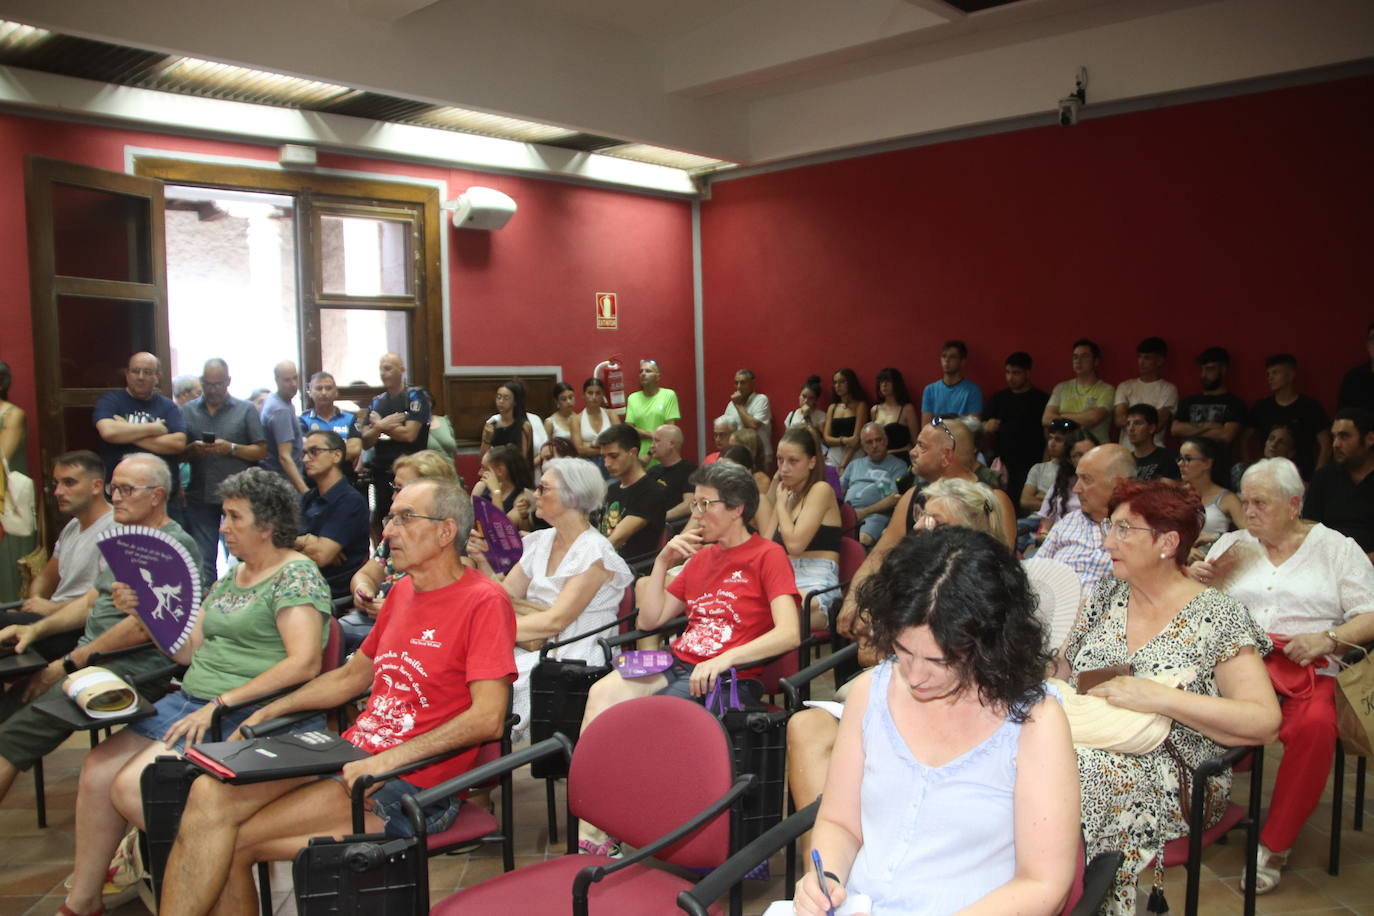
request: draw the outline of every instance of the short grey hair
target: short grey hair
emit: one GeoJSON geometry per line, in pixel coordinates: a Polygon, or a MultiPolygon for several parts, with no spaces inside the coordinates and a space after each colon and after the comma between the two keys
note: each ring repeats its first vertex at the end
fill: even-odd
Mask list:
{"type": "Polygon", "coordinates": [[[861,436],[867,432],[871,428],[875,429],[880,433],[882,433],[885,441],[886,441],[886,432],[883,425],[875,421],[870,421],[864,425],[860,431],[861,436]]]}
{"type": "Polygon", "coordinates": [[[717,427],[723,426],[733,430],[739,429],[740,425],[738,418],[736,416],[727,414],[716,418],[713,422],[713,430],[717,427]]]}
{"type": "Polygon", "coordinates": [[[728,508],[743,507],[742,521],[746,524],[751,522],[757,510],[760,496],[757,484],[750,469],[729,461],[719,461],[700,467],[688,481],[694,486],[713,487],[728,508]]]}
{"type": "Polygon", "coordinates": [[[177,375],[173,380],[173,394],[174,398],[179,396],[196,388],[200,383],[200,379],[196,375],[190,374],[177,375]]]}
{"type": "Polygon", "coordinates": [[[120,465],[141,466],[145,472],[146,478],[150,480],[149,485],[163,489],[166,497],[169,501],[172,493],[172,482],[170,470],[166,462],[155,454],[144,452],[127,453],[117,464],[120,465]]]}
{"type": "Polygon", "coordinates": [[[299,510],[297,493],[282,475],[260,468],[248,468],[225,479],[217,488],[216,497],[221,503],[230,499],[241,499],[248,503],[254,519],[254,526],[259,530],[270,531],[273,545],[280,548],[292,547],[299,532],[299,510]]]}
{"type": "Polygon", "coordinates": [[[556,458],[545,462],[542,467],[544,472],[554,474],[560,482],[559,498],[563,506],[585,515],[601,507],[605,500],[606,483],[596,465],[582,458],[556,458]]]}
{"type": "Polygon", "coordinates": [[[1302,498],[1304,487],[1300,474],[1295,464],[1288,458],[1276,457],[1262,459],[1249,466],[1242,476],[1241,485],[1243,490],[1246,483],[1267,480],[1286,498],[1302,498]]]}
{"type": "Polygon", "coordinates": [[[468,539],[473,527],[474,511],[471,497],[458,485],[457,481],[443,478],[423,478],[409,485],[406,490],[417,487],[426,487],[432,490],[430,514],[442,519],[452,520],[456,523],[457,529],[453,548],[461,556],[465,554],[468,539]]]}

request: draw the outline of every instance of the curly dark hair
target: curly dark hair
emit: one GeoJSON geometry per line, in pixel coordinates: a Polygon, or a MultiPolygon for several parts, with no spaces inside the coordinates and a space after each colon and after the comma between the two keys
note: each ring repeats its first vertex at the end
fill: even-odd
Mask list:
{"type": "Polygon", "coordinates": [[[487,454],[487,460],[493,464],[499,464],[504,467],[513,486],[521,492],[534,487],[533,470],[521,447],[514,445],[502,445],[491,448],[487,454]]]}
{"type": "Polygon", "coordinates": [[[261,531],[270,531],[273,545],[279,548],[292,547],[298,532],[299,513],[297,494],[283,476],[261,468],[248,468],[225,479],[218,487],[216,493],[221,502],[237,498],[247,502],[254,517],[254,526],[261,531]]]}
{"type": "Polygon", "coordinates": [[[1058,460],[1058,468],[1055,481],[1049,493],[1049,503],[1057,517],[1063,517],[1067,512],[1069,496],[1076,481],[1076,469],[1070,459],[1070,453],[1074,445],[1082,441],[1090,441],[1095,446],[1100,444],[1095,435],[1080,426],[1062,432],[1063,450],[1058,460]]]}
{"type": "Polygon", "coordinates": [[[1045,633],[1036,613],[1038,598],[1020,563],[990,535],[955,526],[942,526],[932,530],[916,529],[888,553],[880,569],[860,585],[857,601],[870,623],[873,646],[884,655],[893,654],[898,637],[911,628],[927,625],[958,676],[961,690],[974,686],[983,705],[1005,708],[1013,722],[1024,723],[1032,707],[1045,696],[1043,678],[1051,657],[1044,649],[1045,633]]]}

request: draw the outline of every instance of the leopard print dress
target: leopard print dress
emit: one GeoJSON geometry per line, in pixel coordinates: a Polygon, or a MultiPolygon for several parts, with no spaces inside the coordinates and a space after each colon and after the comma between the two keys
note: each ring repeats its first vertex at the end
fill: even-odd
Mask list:
{"type": "MultiPolygon", "coordinates": [[[[1149,675],[1173,669],[1193,668],[1197,675],[1183,690],[1218,697],[1214,668],[1251,645],[1263,656],[1273,645],[1242,604],[1210,587],[1194,598],[1156,635],[1130,655],[1126,649],[1126,624],[1130,585],[1112,577],[1097,585],[1070,633],[1066,653],[1075,687],[1078,673],[1130,662],[1136,674],[1149,675]]],[[[1180,772],[1164,745],[1145,755],[1131,755],[1075,746],[1080,774],[1082,821],[1088,859],[1102,851],[1121,850],[1126,856],[1103,912],[1128,916],[1135,913],[1138,875],[1162,849],[1164,842],[1187,834],[1188,826],[1179,801],[1180,772]]],[[[1199,732],[1174,722],[1168,740],[1189,768],[1226,750],[1199,732]]],[[[1231,775],[1229,770],[1211,780],[1206,814],[1208,826],[1219,820],[1229,799],[1231,775]]]]}

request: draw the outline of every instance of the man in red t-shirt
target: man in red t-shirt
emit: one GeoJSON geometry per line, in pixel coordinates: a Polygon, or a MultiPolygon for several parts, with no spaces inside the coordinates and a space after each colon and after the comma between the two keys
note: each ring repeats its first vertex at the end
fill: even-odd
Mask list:
{"type": "MultiPolygon", "coordinates": [[[[252,867],[256,862],[288,860],[314,836],[351,834],[351,787],[360,776],[388,771],[439,753],[464,748],[460,754],[387,783],[369,797],[366,830],[398,836],[410,835],[410,825],[400,810],[400,796],[433,786],[470,768],[480,744],[500,737],[516,670],[513,656],[515,625],[512,603],[501,587],[460,563],[472,522],[472,502],[455,483],[425,478],[408,486],[396,496],[384,526],[395,568],[408,574],[394,585],[371,633],[347,663],[264,707],[245,721],[251,724],[297,711],[333,708],[370,688],[368,707],[343,737],[373,755],[347,765],[338,778],[293,778],[240,786],[199,778],[193,787],[168,864],[160,910],[164,915],[202,914],[217,906],[232,912],[255,909],[252,867]]],[[[451,800],[425,812],[431,832],[445,830],[457,814],[457,803],[451,800]]]]}

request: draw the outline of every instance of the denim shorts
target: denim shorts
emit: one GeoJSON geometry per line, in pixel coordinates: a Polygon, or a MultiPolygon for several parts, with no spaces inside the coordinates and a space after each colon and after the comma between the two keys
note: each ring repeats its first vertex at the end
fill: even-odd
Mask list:
{"type": "MultiPolygon", "coordinates": [[[[404,796],[415,794],[423,790],[404,779],[398,777],[388,781],[366,799],[369,810],[383,820],[387,837],[406,838],[415,835],[412,825],[402,809],[401,801],[404,796]]],[[[449,828],[457,817],[460,803],[456,797],[451,796],[423,809],[427,835],[433,836],[449,828]]],[[[332,778],[342,780],[338,775],[332,778]]]]}
{"type": "MultiPolygon", "coordinates": [[[[164,695],[155,705],[155,715],[130,723],[128,729],[159,743],[168,728],[187,715],[191,714],[213,701],[196,698],[183,690],[164,695]]],[[[255,704],[221,716],[221,740],[227,740],[244,720],[261,708],[261,704],[255,704]]],[[[325,728],[325,720],[322,714],[294,725],[290,731],[306,731],[325,728]]],[[[178,739],[172,750],[179,754],[185,753],[184,740],[178,739]]],[[[207,732],[202,741],[210,742],[214,738],[207,732]]]]}

